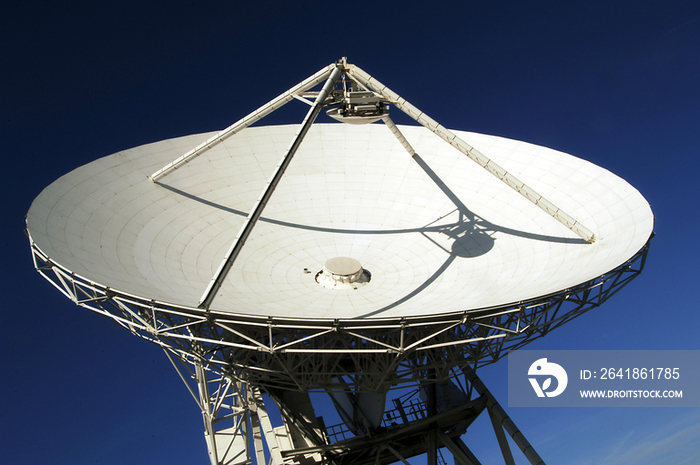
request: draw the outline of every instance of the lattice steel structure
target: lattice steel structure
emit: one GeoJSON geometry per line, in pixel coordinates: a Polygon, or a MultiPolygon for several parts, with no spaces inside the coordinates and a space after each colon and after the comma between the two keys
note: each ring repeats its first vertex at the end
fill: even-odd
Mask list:
{"type": "MultiPolygon", "coordinates": [[[[43,277],[74,303],[112,320],[136,335],[162,347],[201,409],[211,464],[269,463],[273,465],[317,463],[387,464],[429,451],[429,465],[437,465],[440,449],[445,447],[460,465],[480,464],[460,437],[482,411],[488,411],[506,464],[514,463],[506,437],[507,432],[532,464],[543,463],[474,372],[608,300],[643,271],[651,235],[643,237],[623,262],[597,276],[541,296],[483,307],[464,306],[406,316],[399,310],[356,317],[317,318],[243,313],[234,307],[222,309],[212,304],[294,155],[322,108],[331,108],[327,115],[351,125],[382,120],[408,154],[456,208],[438,220],[457,212],[458,220],[413,230],[449,256],[439,267],[443,272],[458,258],[462,240],[488,236],[497,226],[473,214],[417,153],[388,115],[389,105],[397,107],[577,235],[576,239],[524,233],[526,237],[584,247],[595,247],[596,234],[506,170],[357,67],[342,60],[323,69],[233,125],[175,159],[149,177],[155,183],[294,98],[306,102],[311,108],[218,268],[198,303],[189,305],[151,298],[106,285],[69,269],[34,240],[29,220],[27,231],[35,267],[43,277]],[[328,392],[343,421],[342,425],[328,425],[315,413],[309,392],[328,392]],[[393,409],[384,409],[387,392],[401,392],[416,386],[412,398],[393,398],[393,409]],[[271,400],[279,407],[284,425],[275,427],[266,410],[271,400]],[[428,234],[442,234],[454,242],[450,251],[428,234]],[[325,81],[321,91],[309,90],[325,81]]],[[[437,272],[415,290],[383,309],[398,307],[433,283],[437,272]]],[[[338,282],[350,279],[343,274],[338,282]]]]}
{"type": "Polygon", "coordinates": [[[61,292],[77,304],[112,320],[137,335],[161,346],[179,358],[190,362],[206,360],[208,368],[232,379],[274,389],[311,390],[338,386],[333,377],[348,376],[348,388],[378,390],[423,379],[424,370],[435,369],[439,380],[449,379],[451,369],[482,366],[500,360],[508,351],[517,349],[606,301],[643,271],[649,243],[626,263],[597,278],[556,294],[497,308],[451,313],[438,318],[351,320],[319,320],[264,318],[211,312],[204,314],[198,309],[172,305],[118,292],[75,275],[47,257],[32,242],[32,250],[36,270],[61,292]]]}
{"type": "MultiPolygon", "coordinates": [[[[78,276],[51,261],[32,243],[34,263],[40,274],[75,303],[115,322],[138,336],[160,345],[165,351],[200,407],[205,425],[205,435],[213,464],[248,463],[254,454],[258,464],[267,463],[262,439],[267,431],[267,451],[273,463],[304,463],[309,456],[316,454],[316,461],[335,463],[391,463],[424,452],[427,448],[423,441],[435,422],[447,423],[435,448],[446,447],[462,464],[479,463],[459,437],[488,405],[498,405],[474,375],[464,384],[479,383],[478,395],[470,393],[468,401],[431,420],[425,412],[411,421],[406,418],[404,430],[348,441],[344,435],[337,442],[325,431],[303,447],[289,447],[282,456],[283,446],[270,439],[275,437],[259,391],[278,394],[284,390],[304,392],[338,388],[340,379],[348,392],[381,392],[408,385],[435,383],[458,379],[464,373],[493,362],[606,301],[642,272],[650,243],[626,263],[600,277],[557,294],[496,309],[487,309],[447,315],[442,319],[380,320],[362,324],[354,320],[317,321],[251,318],[247,316],[211,313],[203,316],[198,309],[174,306],[116,292],[78,276]]],[[[513,460],[503,432],[510,434],[533,464],[544,463],[498,406],[489,410],[505,459],[513,460]]],[[[313,430],[290,411],[286,415],[303,431],[313,430]]],[[[277,401],[284,413],[284,401],[277,401]]]]}

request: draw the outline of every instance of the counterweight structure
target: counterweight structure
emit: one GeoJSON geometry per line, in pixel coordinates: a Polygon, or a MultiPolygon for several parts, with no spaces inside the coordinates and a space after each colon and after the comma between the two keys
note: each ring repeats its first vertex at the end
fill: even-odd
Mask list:
{"type": "Polygon", "coordinates": [[[544,463],[477,376],[477,368],[495,361],[607,300],[642,271],[653,229],[653,216],[644,198],[623,180],[592,164],[558,152],[515,141],[448,130],[356,66],[343,59],[323,69],[219,133],[163,141],[101,159],[59,179],[36,198],[26,224],[36,269],[68,298],[162,347],[201,409],[211,464],[269,463],[388,464],[427,453],[431,465],[451,455],[458,464],[480,464],[462,436],[484,410],[490,418],[506,464],[514,463],[507,435],[531,464],[544,463]],[[293,99],[310,106],[301,126],[249,126],[293,99]],[[325,393],[336,409],[337,425],[316,407],[314,393],[325,393]],[[396,126],[388,116],[392,106],[404,112],[423,127],[396,126]],[[343,124],[313,124],[322,110],[343,124]],[[272,402],[282,421],[267,413],[272,402]]]}

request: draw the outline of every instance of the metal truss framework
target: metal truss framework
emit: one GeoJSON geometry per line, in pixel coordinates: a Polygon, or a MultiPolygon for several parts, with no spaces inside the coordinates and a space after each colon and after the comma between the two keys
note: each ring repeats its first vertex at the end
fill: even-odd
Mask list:
{"type": "MultiPolygon", "coordinates": [[[[191,365],[166,353],[200,408],[204,419],[206,439],[212,465],[249,465],[253,456],[258,465],[302,465],[321,464],[386,465],[399,461],[408,464],[407,459],[428,452],[429,463],[447,465],[444,449],[453,457],[457,465],[481,465],[479,460],[461,438],[480,414],[487,412],[506,465],[515,465],[507,435],[532,465],[544,465],[544,462],[475,373],[468,368],[461,372],[457,369],[452,380],[441,383],[443,388],[438,396],[437,383],[415,383],[416,390],[392,399],[394,408],[384,411],[381,427],[351,431],[352,425],[345,423],[326,427],[321,417],[316,418],[308,394],[298,393],[284,400],[284,392],[270,390],[267,402],[257,387],[216,373],[200,360],[191,365]],[[273,427],[266,408],[272,401],[279,408],[283,419],[283,426],[273,427]],[[448,385],[453,389],[448,395],[448,385]],[[300,409],[298,403],[306,405],[300,409]]],[[[434,370],[426,370],[424,380],[433,377],[434,370]]]]}
{"type": "MultiPolygon", "coordinates": [[[[34,264],[38,272],[73,302],[111,320],[133,333],[162,347],[184,381],[202,411],[211,464],[221,464],[266,463],[266,453],[273,465],[317,463],[387,464],[432,449],[429,465],[437,465],[437,449],[447,448],[460,465],[480,464],[459,437],[482,411],[488,410],[506,464],[514,463],[504,431],[508,433],[532,464],[543,463],[474,373],[478,367],[489,364],[608,300],[643,271],[650,241],[626,262],[601,276],[553,294],[491,308],[460,311],[426,317],[316,320],[254,316],[212,310],[208,307],[246,237],[241,232],[197,307],[181,306],[128,294],[105,286],[71,272],[47,256],[29,236],[34,264]],[[399,414],[390,417],[402,423],[399,429],[390,424],[361,436],[338,436],[313,417],[308,392],[339,389],[351,393],[382,393],[412,385],[434,391],[439,383],[459,383],[463,379],[467,401],[440,411],[430,401],[409,419],[398,403],[399,414]],[[285,427],[272,428],[262,396],[263,390],[279,406],[285,427]]],[[[592,232],[365,72],[343,61],[330,65],[150,176],[154,182],[230,135],[236,133],[295,98],[313,106],[283,160],[288,163],[322,106],[339,104],[339,93],[332,89],[341,72],[381,97],[381,102],[393,104],[590,243],[596,239],[592,232]],[[327,79],[321,93],[308,90],[327,79]]],[[[412,157],[415,151],[387,115],[380,117],[412,157]]],[[[266,201],[264,197],[259,211],[252,211],[246,223],[253,227],[266,201]]],[[[275,187],[276,172],[263,195],[270,196],[275,187]]]]}
{"type": "Polygon", "coordinates": [[[235,380],[262,387],[305,391],[339,387],[338,379],[342,378],[347,389],[381,392],[395,386],[420,380],[425,370],[434,369],[438,381],[449,380],[451,369],[482,366],[493,362],[606,301],[642,272],[649,247],[649,242],[629,260],[608,273],[555,294],[500,307],[451,313],[440,317],[359,320],[310,320],[256,317],[216,312],[169,304],[119,292],[74,274],[49,258],[31,241],[31,247],[36,270],[67,297],[77,304],[114,321],[136,335],[156,343],[182,360],[206,363],[208,369],[235,380]]]}
{"type": "MultiPolygon", "coordinates": [[[[339,76],[329,77],[336,73],[341,73],[354,80],[362,89],[379,97],[382,104],[391,103],[417,122],[455,148],[504,183],[589,243],[593,243],[596,239],[593,232],[540,194],[452,132],[431,118],[386,86],[355,65],[349,64],[344,56],[339,62],[329,65],[206,141],[155,172],[149,178],[155,182],[203,153],[211,147],[242,130],[295,98],[308,103],[312,108],[295,139],[281,163],[286,163],[296,149],[291,147],[303,138],[303,132],[308,121],[313,122],[312,107],[340,105],[350,97],[337,90],[330,93],[326,87],[319,92],[307,91],[328,77],[330,81],[335,82],[339,76]],[[316,102],[312,103],[306,99],[310,97],[316,98],[316,102]]],[[[409,152],[413,151],[394,126],[392,130],[409,152]]],[[[205,300],[210,300],[206,291],[205,300]]],[[[391,128],[392,124],[383,118],[391,128]]]]}

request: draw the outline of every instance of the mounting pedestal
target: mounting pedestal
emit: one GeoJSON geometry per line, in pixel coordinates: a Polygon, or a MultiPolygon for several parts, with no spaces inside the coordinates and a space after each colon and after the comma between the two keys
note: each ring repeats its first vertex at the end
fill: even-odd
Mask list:
{"type": "MultiPolygon", "coordinates": [[[[515,464],[507,436],[532,465],[541,465],[545,463],[473,370],[468,369],[454,378],[442,381],[435,378],[432,370],[427,371],[425,381],[400,390],[381,414],[382,421],[376,426],[369,426],[365,420],[367,412],[356,412],[344,422],[327,426],[323,418],[333,416],[331,411],[316,412],[317,396],[312,403],[312,396],[304,392],[266,390],[264,398],[261,390],[244,382],[226,378],[210,370],[205,362],[192,362],[174,358],[166,351],[202,411],[211,465],[242,465],[254,461],[258,464],[289,465],[321,464],[386,465],[399,461],[408,465],[413,457],[427,454],[428,464],[440,465],[448,463],[445,457],[449,453],[457,465],[478,465],[482,464],[462,438],[478,417],[485,412],[489,416],[505,465],[515,464]],[[278,409],[282,416],[275,425],[268,414],[270,408],[278,409]]],[[[363,393],[350,393],[357,400],[363,393]]]]}

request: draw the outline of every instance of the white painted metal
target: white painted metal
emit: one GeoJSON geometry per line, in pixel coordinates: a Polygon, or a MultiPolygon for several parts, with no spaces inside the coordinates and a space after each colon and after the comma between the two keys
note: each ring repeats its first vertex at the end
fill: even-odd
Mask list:
{"type": "MultiPolygon", "coordinates": [[[[503,305],[569,288],[611,270],[638,252],[652,234],[653,216],[646,200],[624,180],[595,165],[554,150],[504,138],[454,131],[462,138],[595,229],[599,240],[587,245],[519,195],[424,128],[401,126],[401,132],[421,158],[471,213],[472,219],[465,219],[448,196],[383,125],[316,124],[311,129],[218,294],[216,311],[302,318],[410,317],[503,305]],[[342,293],[319,286],[313,278],[329,257],[350,256],[373,274],[371,282],[355,291],[342,293]]],[[[293,126],[252,127],[218,144],[157,184],[146,181],[147,174],[211,135],[196,135],[151,144],[99,159],[60,178],[38,195],[27,216],[27,227],[36,245],[48,257],[79,276],[128,294],[194,308],[297,128],[293,126]]]]}
{"type": "Polygon", "coordinates": [[[461,139],[454,133],[441,125],[361,69],[353,65],[348,65],[348,72],[363,84],[379,92],[389,101],[415,120],[439,136],[445,141],[459,150],[482,167],[563,224],[589,243],[595,242],[595,236],[592,231],[587,228],[530,187],[479,151],[461,139]]]}
{"type": "Polygon", "coordinates": [[[149,178],[154,182],[193,159],[208,149],[222,141],[226,138],[244,129],[295,98],[310,103],[305,100],[300,98],[300,94],[318,84],[328,77],[333,69],[338,67],[334,65],[329,65],[287,91],[256,110],[227,128],[211,137],[194,148],[153,173],[149,178]]]}
{"type": "Polygon", "coordinates": [[[392,133],[399,141],[406,150],[410,156],[415,156],[415,151],[408,141],[406,139],[399,129],[393,122],[389,116],[384,116],[386,117],[381,118],[392,133]]]}
{"type": "MultiPolygon", "coordinates": [[[[204,434],[211,465],[242,465],[250,463],[249,434],[258,439],[261,435],[260,425],[251,420],[252,430],[248,424],[249,420],[257,419],[257,408],[249,409],[245,391],[251,392],[240,382],[224,377],[205,366],[206,360],[197,357],[191,365],[182,358],[174,359],[168,348],[164,347],[165,352],[201,410],[205,430],[204,434]],[[219,422],[225,418],[230,419],[225,426],[219,422]],[[197,386],[190,386],[191,382],[197,386]]],[[[256,440],[256,446],[261,446],[258,452],[262,452],[262,441],[256,440]]],[[[265,455],[258,453],[258,458],[265,455]]]]}
{"type": "Polygon", "coordinates": [[[331,73],[322,89],[294,137],[289,147],[280,161],[271,177],[242,226],[239,232],[211,280],[197,306],[208,309],[221,286],[235,260],[242,249],[290,163],[319,113],[326,98],[332,89],[341,73],[341,69],[337,66],[331,73]]]}
{"type": "MultiPolygon", "coordinates": [[[[316,99],[299,132],[288,126],[251,128],[235,137],[228,137],[253,122],[250,115],[223,132],[162,141],[106,157],[69,173],[48,187],[33,203],[26,221],[36,269],[69,298],[163,347],[202,410],[211,464],[264,463],[265,442],[273,465],[322,462],[334,453],[353,454],[360,460],[369,449],[376,464],[417,454],[421,446],[398,440],[396,424],[382,423],[386,389],[404,383],[448,380],[452,371],[498,359],[508,347],[515,348],[602,302],[641,271],[654,221],[648,204],[634,188],[605,170],[561,152],[495,137],[446,130],[369,76],[344,61],[318,73],[255,112],[257,119],[290,99],[316,99]],[[342,68],[359,76],[361,90],[381,88],[382,95],[428,128],[398,127],[384,114],[385,126],[310,125],[325,99],[342,68]],[[333,444],[307,393],[311,389],[326,389],[346,411],[358,438],[333,444]],[[323,264],[343,276],[357,272],[360,263],[372,272],[372,280],[346,289],[324,289],[313,278],[323,264]],[[275,393],[285,423],[273,428],[255,382],[275,393]],[[593,227],[599,236],[589,245],[545,217],[542,209],[590,243],[594,237],[542,196],[547,196],[593,227]],[[200,303],[208,309],[218,289],[217,306],[207,315],[191,302],[211,274],[215,276],[200,303]],[[144,174],[178,157],[150,177],[154,181],[171,172],[166,183],[144,183],[144,174]],[[254,201],[280,154],[285,154],[261,197],[254,201]],[[304,92],[330,76],[322,92],[304,92]],[[463,159],[465,153],[503,183],[463,159]],[[353,265],[348,270],[332,261],[333,256],[353,265]],[[172,355],[194,368],[179,369],[172,355]],[[297,149],[295,163],[281,177],[297,149]],[[532,202],[516,197],[507,184],[532,202]],[[286,152],[281,146],[294,137],[286,152]],[[346,370],[341,382],[337,370],[346,370]]],[[[484,407],[488,408],[506,463],[513,463],[504,432],[508,432],[531,463],[541,463],[539,457],[472,371],[465,378],[483,398],[470,400],[466,392],[448,396],[445,406],[436,401],[434,384],[428,386],[427,419],[402,422],[401,432],[450,450],[458,463],[479,463],[458,436],[484,407]]]]}
{"type": "MultiPolygon", "coordinates": [[[[262,429],[270,456],[272,465],[280,465],[284,462],[281,453],[282,448],[276,435],[266,410],[266,407],[258,389],[253,389],[253,396],[262,429]]],[[[262,464],[259,460],[258,464],[262,464]]]]}

